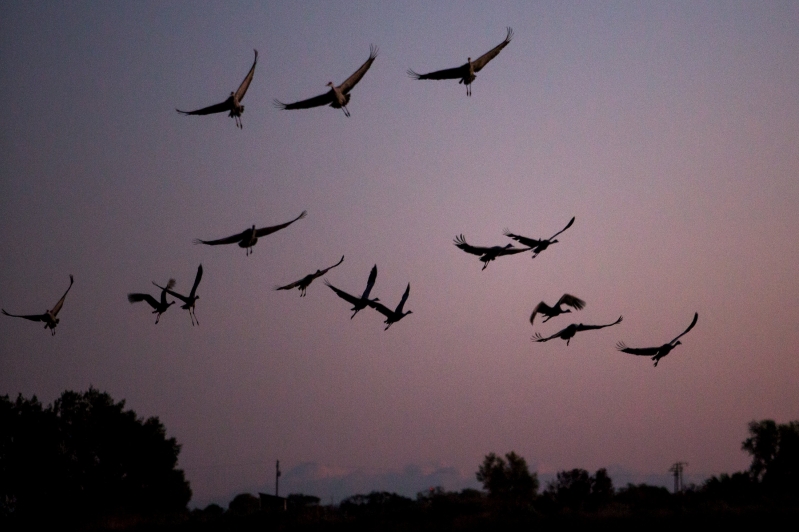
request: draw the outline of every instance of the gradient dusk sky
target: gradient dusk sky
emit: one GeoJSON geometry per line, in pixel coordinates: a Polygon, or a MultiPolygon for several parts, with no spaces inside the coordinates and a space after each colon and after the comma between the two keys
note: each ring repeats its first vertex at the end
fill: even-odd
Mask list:
{"type": "Polygon", "coordinates": [[[281,493],[304,492],[332,500],[381,488],[409,495],[439,483],[449,490],[477,485],[474,474],[485,453],[517,451],[542,477],[566,468],[608,469],[616,485],[653,478],[665,483],[671,463],[687,461],[686,480],[747,468],[740,446],[751,419],[799,419],[799,2],[324,2],[1,2],[0,7],[0,249],[0,308],[28,315],[51,308],[75,276],[54,338],[41,325],[0,315],[0,394],[33,396],[49,404],[65,389],[106,391],[142,416],[158,416],[182,445],[180,461],[195,494],[190,505],[225,504],[237,493],[274,490],[274,461],[282,461],[281,493]],[[393,309],[410,281],[409,315],[384,333],[381,315],[367,308],[350,321],[349,306],[317,279],[306,294],[271,290],[337,261],[346,260],[326,276],[336,287],[359,295],[374,263],[379,271],[372,295],[393,309]],[[481,262],[452,245],[459,233],[472,245],[506,245],[503,229],[534,237],[550,237],[574,216],[576,223],[534,261],[528,253],[498,259],[481,272],[481,262]],[[200,262],[204,268],[195,328],[177,304],[156,325],[147,305],[127,303],[127,292],[158,292],[150,283],[177,279],[176,291],[188,293],[200,262]],[[381,51],[351,95],[350,118],[330,106],[289,112],[273,108],[273,99],[290,102],[325,93],[328,80],[340,84],[368,58],[370,43],[381,51]],[[406,75],[458,66],[500,44],[509,25],[513,41],[477,75],[471,98],[457,81],[415,81],[406,75]],[[252,64],[254,48],[260,55],[239,130],[227,115],[183,116],[174,111],[218,103],[237,87],[252,64]],[[212,239],[292,219],[307,208],[308,217],[259,241],[250,257],[238,246],[195,246],[193,238],[212,239]],[[529,313],[539,301],[555,302],[566,291],[587,301],[586,309],[531,327],[529,313]],[[617,340],[638,347],[661,345],[684,330],[698,311],[698,324],[655,369],[650,360],[615,351],[617,340]],[[621,315],[625,321],[612,328],[581,333],[569,342],[532,343],[532,333],[551,334],[573,322],[609,323],[621,315]]]}

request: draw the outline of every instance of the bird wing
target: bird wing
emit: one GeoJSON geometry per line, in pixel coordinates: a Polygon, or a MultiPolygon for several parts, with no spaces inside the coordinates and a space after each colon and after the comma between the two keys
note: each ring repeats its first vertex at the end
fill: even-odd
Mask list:
{"type": "Polygon", "coordinates": [[[162,289],[160,297],[160,303],[163,307],[167,305],[166,297],[167,293],[167,291],[165,290],[173,288],[176,282],[175,279],[171,278],[168,282],[165,288],[166,289],[162,289]]]}
{"type": "Polygon", "coordinates": [[[473,69],[475,73],[479,72],[490,60],[497,56],[500,52],[511,40],[513,36],[513,31],[509,26],[507,29],[507,34],[505,40],[488,52],[479,57],[478,59],[472,62],[473,69]]]}
{"type": "Polygon", "coordinates": [[[249,229],[245,230],[240,233],[227,237],[209,241],[198,239],[194,239],[192,243],[196,244],[217,245],[238,243],[244,239],[250,231],[249,229]]]}
{"type": "Polygon", "coordinates": [[[58,314],[62,307],[66,296],[71,288],[74,281],[73,275],[70,274],[70,284],[69,286],[63,295],[55,305],[51,311],[52,315],[54,316],[58,314]]]}
{"type": "Polygon", "coordinates": [[[159,306],[159,302],[152,296],[148,294],[140,293],[128,293],[128,302],[133,303],[145,301],[154,309],[159,306]]]}
{"type": "Polygon", "coordinates": [[[558,232],[548,239],[550,241],[563,232],[569,228],[574,222],[575,221],[575,217],[574,216],[562,230],[558,232]]]}
{"type": "Polygon", "coordinates": [[[557,338],[566,330],[564,329],[548,337],[544,338],[541,334],[537,332],[533,335],[532,340],[536,342],[545,342],[554,338],[557,338]]]}
{"type": "Polygon", "coordinates": [[[686,334],[694,327],[697,322],[698,318],[698,313],[699,312],[695,313],[694,317],[691,323],[685,331],[673,339],[670,343],[670,344],[674,344],[679,338],[686,334]]]}
{"type": "Polygon", "coordinates": [[[189,303],[189,298],[172,290],[171,287],[175,284],[172,279],[171,279],[166,288],[159,285],[153,281],[153,285],[165,292],[179,299],[185,303],[189,303]]]}
{"type": "Polygon", "coordinates": [[[368,305],[376,310],[388,318],[392,318],[396,313],[379,302],[372,301],[368,301],[368,305]]]}
{"type": "Polygon", "coordinates": [[[569,306],[577,310],[582,310],[585,306],[585,301],[578,298],[569,294],[564,294],[559,300],[556,306],[562,304],[569,306]]]}
{"type": "Polygon", "coordinates": [[[342,256],[340,260],[335,264],[329,267],[319,271],[318,273],[312,274],[314,275],[314,279],[319,277],[323,275],[329,271],[329,270],[334,268],[341,264],[344,260],[344,256],[342,256]]]}
{"type": "Polygon", "coordinates": [[[491,250],[491,248],[482,247],[478,247],[470,245],[466,242],[463,233],[454,239],[455,246],[468,253],[480,256],[483,255],[491,250]]]}
{"type": "Polygon", "coordinates": [[[195,297],[195,293],[198,286],[201,280],[203,273],[203,268],[201,264],[200,264],[198,268],[194,283],[190,293],[189,298],[192,299],[195,297]]]}
{"type": "Polygon", "coordinates": [[[440,70],[424,74],[420,74],[410,69],[406,70],[409,76],[417,80],[426,80],[428,79],[433,80],[456,79],[463,78],[468,72],[468,63],[467,63],[458,67],[440,70]]]}
{"type": "Polygon", "coordinates": [[[341,298],[350,303],[354,305],[358,303],[360,299],[353,296],[344,291],[337,288],[331,284],[329,282],[326,278],[324,283],[329,287],[341,298]]]}
{"type": "Polygon", "coordinates": [[[377,268],[376,263],[371,270],[367,282],[365,289],[360,299],[368,299],[371,291],[375,283],[377,274],[377,268]]]}
{"type": "Polygon", "coordinates": [[[22,318],[33,321],[47,321],[47,314],[31,315],[18,315],[9,313],[2,308],[2,313],[8,316],[22,318]]]}
{"type": "Polygon", "coordinates": [[[371,66],[378,53],[378,48],[374,45],[370,45],[370,55],[366,62],[338,87],[341,92],[345,94],[349,92],[362,78],[371,66]]]}
{"type": "Polygon", "coordinates": [[[517,241],[522,244],[531,248],[540,245],[543,241],[511,233],[506,228],[503,233],[506,236],[512,239],[517,241]]]}
{"type": "Polygon", "coordinates": [[[533,310],[530,319],[530,323],[533,324],[536,314],[540,312],[546,314],[552,310],[552,307],[548,306],[545,302],[541,301],[533,310]]]}
{"type": "Polygon", "coordinates": [[[325,93],[308,99],[286,104],[276,99],[274,101],[274,106],[283,110],[304,109],[327,105],[333,102],[333,95],[331,90],[325,93]]]}
{"type": "Polygon", "coordinates": [[[308,276],[296,281],[284,286],[279,287],[275,286],[274,290],[289,290],[294,288],[300,285],[303,281],[307,279],[308,276]]]}
{"type": "Polygon", "coordinates": [[[627,347],[624,342],[621,341],[616,344],[616,348],[620,351],[626,353],[641,356],[648,356],[648,357],[656,355],[660,349],[660,347],[638,348],[633,348],[627,347]]]}
{"type": "Polygon", "coordinates": [[[621,315],[616,321],[610,324],[600,325],[589,325],[579,324],[575,327],[577,331],[582,331],[599,329],[615,325],[621,322],[623,318],[621,315]]]}
{"type": "Polygon", "coordinates": [[[255,54],[255,58],[252,66],[237,90],[234,97],[240,102],[243,98],[253,78],[255,67],[257,62],[258,54],[257,50],[254,50],[255,54]]]}
{"type": "Polygon", "coordinates": [[[395,313],[397,314],[401,314],[403,310],[404,305],[408,299],[410,287],[410,283],[409,282],[399,304],[396,308],[395,313]]]}
{"type": "Polygon", "coordinates": [[[192,111],[184,111],[177,109],[175,110],[178,112],[185,115],[205,115],[217,113],[230,111],[232,108],[232,104],[233,100],[232,97],[228,97],[225,101],[207,107],[192,111]]]}
{"type": "Polygon", "coordinates": [[[286,227],[290,225],[296,221],[307,216],[307,211],[304,210],[298,217],[288,222],[274,226],[261,228],[256,230],[255,235],[258,237],[262,237],[268,235],[286,227]]]}
{"type": "Polygon", "coordinates": [[[505,247],[499,249],[496,253],[496,257],[515,254],[522,252],[528,251],[532,248],[521,248],[509,247],[505,247]]]}

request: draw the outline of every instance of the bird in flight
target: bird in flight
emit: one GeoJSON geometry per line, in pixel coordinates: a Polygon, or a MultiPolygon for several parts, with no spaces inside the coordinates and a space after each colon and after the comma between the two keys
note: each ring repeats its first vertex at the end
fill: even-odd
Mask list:
{"type": "Polygon", "coordinates": [[[371,44],[369,57],[366,62],[339,86],[335,86],[331,80],[325,85],[330,87],[330,91],[308,99],[286,104],[276,99],[274,101],[274,105],[280,109],[286,110],[299,109],[304,109],[327,105],[337,109],[341,108],[346,116],[350,116],[347,106],[351,97],[349,93],[353,88],[362,78],[371,66],[377,55],[379,49],[375,46],[371,44]]]}
{"type": "Polygon", "coordinates": [[[314,273],[309,274],[299,280],[284,286],[279,287],[275,287],[275,290],[289,290],[294,288],[298,288],[300,292],[300,297],[304,297],[306,294],[306,289],[314,280],[328,272],[330,269],[334,268],[342,263],[344,259],[343,255],[339,262],[329,267],[322,270],[318,270],[314,273]]]}
{"type": "Polygon", "coordinates": [[[628,348],[625,343],[621,341],[617,343],[617,349],[625,353],[641,356],[650,356],[654,363],[655,368],[658,364],[659,360],[669,354],[677,345],[681,345],[679,338],[686,334],[696,325],[698,318],[698,313],[695,313],[692,321],[686,330],[669,342],[659,347],[639,348],[628,348]]]}
{"type": "Polygon", "coordinates": [[[409,282],[398,306],[393,311],[375,300],[368,303],[368,305],[384,315],[387,319],[383,322],[387,325],[384,330],[386,330],[393,324],[412,312],[412,311],[403,312],[403,308],[409,296],[410,285],[409,282]]]}
{"type": "Polygon", "coordinates": [[[236,91],[231,93],[229,97],[223,102],[193,111],[184,111],[176,109],[177,112],[186,115],[205,115],[224,112],[229,112],[229,117],[234,117],[237,128],[244,129],[241,120],[241,116],[244,110],[244,106],[241,103],[252,80],[258,56],[257,50],[254,50],[255,54],[255,58],[252,66],[248,73],[236,91]]]}
{"type": "Polygon", "coordinates": [[[55,335],[55,328],[60,320],[56,317],[63,305],[67,294],[71,288],[74,280],[72,275],[70,275],[70,282],[69,286],[63,295],[51,310],[47,310],[45,313],[37,315],[18,315],[9,313],[2,308],[2,313],[8,316],[22,318],[32,321],[39,321],[45,323],[45,328],[51,329],[51,335],[55,335]]]}
{"type": "Polygon", "coordinates": [[[159,324],[160,317],[175,301],[167,302],[166,300],[167,290],[173,288],[175,284],[175,279],[170,279],[166,286],[161,291],[160,301],[155,299],[153,296],[143,293],[128,293],[128,301],[131,303],[135,303],[145,301],[153,308],[153,314],[157,314],[155,324],[159,324]]]}
{"type": "Polygon", "coordinates": [[[476,78],[476,73],[480,71],[488,62],[498,55],[503,48],[510,42],[513,36],[513,30],[508,26],[505,40],[489,51],[478,58],[473,62],[469,56],[466,63],[458,67],[436,71],[425,74],[420,74],[410,69],[407,71],[408,75],[417,80],[424,80],[428,79],[433,80],[459,79],[459,84],[465,84],[467,91],[467,96],[471,96],[471,84],[476,78]]]}
{"type": "Polygon", "coordinates": [[[369,304],[380,300],[377,298],[370,300],[369,296],[376,280],[377,272],[377,267],[374,265],[369,275],[366,287],[360,298],[353,296],[337,288],[331,284],[325,279],[325,284],[329,287],[341,298],[353,305],[351,319],[361,310],[363,310],[369,304]]]}
{"type": "Polygon", "coordinates": [[[469,245],[465,240],[465,238],[462,233],[454,239],[455,246],[468,253],[475,255],[480,256],[480,261],[484,262],[482,270],[486,269],[489,262],[494,260],[500,256],[516,254],[522,252],[529,251],[529,248],[515,248],[511,243],[505,246],[481,247],[469,245]]]}
{"type": "Polygon", "coordinates": [[[552,308],[542,301],[534,308],[530,317],[530,323],[533,324],[535,316],[539,314],[546,316],[542,323],[546,323],[550,319],[564,313],[570,313],[571,310],[562,308],[562,304],[573,308],[576,310],[582,310],[585,306],[585,301],[569,294],[564,294],[552,308]]]}
{"type": "Polygon", "coordinates": [[[552,335],[546,338],[542,337],[540,333],[535,333],[532,340],[536,342],[544,342],[556,338],[561,338],[566,340],[568,347],[570,339],[574,337],[577,332],[600,329],[618,324],[623,320],[621,315],[615,322],[605,325],[596,325],[572,324],[552,335]]]}
{"type": "MultiPolygon", "coordinates": [[[[201,263],[198,268],[193,286],[188,296],[185,296],[174,291],[170,288],[168,282],[167,287],[163,287],[153,282],[153,284],[170,295],[179,299],[185,303],[180,307],[188,310],[192,321],[192,325],[199,325],[195,312],[195,306],[196,300],[200,298],[196,293],[197,288],[201,280],[203,273],[203,268],[201,263]]],[[[174,281],[170,280],[173,286],[174,286],[174,281]]]]}
{"type": "Polygon", "coordinates": [[[563,229],[548,239],[539,240],[510,233],[508,229],[505,228],[504,235],[509,237],[530,248],[533,252],[532,258],[534,258],[541,252],[547,249],[550,245],[558,242],[558,240],[554,240],[554,238],[569,228],[574,223],[575,217],[573,217],[563,229]]]}
{"type": "Polygon", "coordinates": [[[224,238],[209,241],[198,239],[193,240],[193,244],[220,245],[237,243],[239,247],[246,249],[246,255],[252,254],[252,248],[257,242],[259,237],[265,236],[287,227],[298,220],[303,218],[307,215],[307,211],[303,211],[297,218],[285,223],[273,226],[256,229],[254,224],[250,229],[245,230],[240,233],[224,238]]]}

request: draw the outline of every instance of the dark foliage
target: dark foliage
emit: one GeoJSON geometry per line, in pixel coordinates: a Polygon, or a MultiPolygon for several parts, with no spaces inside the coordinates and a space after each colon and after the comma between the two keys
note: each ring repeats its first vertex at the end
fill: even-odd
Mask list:
{"type": "Polygon", "coordinates": [[[748,427],[750,436],[742,443],[742,449],[750,453],[752,460],[749,471],[754,480],[761,482],[764,490],[771,493],[799,493],[799,421],[793,421],[786,424],[777,425],[773,420],[764,420],[759,422],[755,421],[750,422],[748,427]]]}
{"type": "Polygon", "coordinates": [[[490,498],[515,505],[523,505],[531,503],[536,495],[539,485],[536,473],[530,473],[525,459],[514,452],[506,453],[504,460],[493,453],[487,455],[477,471],[476,477],[478,481],[482,483],[490,498]]]}
{"type": "Polygon", "coordinates": [[[184,510],[191,496],[191,491],[182,471],[175,468],[180,447],[173,438],[166,439],[164,427],[157,418],[141,419],[133,411],[124,409],[124,400],[117,403],[108,395],[92,388],[82,394],[66,390],[51,406],[44,408],[35,396],[29,400],[19,395],[13,403],[6,395],[0,398],[0,513],[16,522],[22,520],[39,520],[49,515],[81,520],[120,515],[160,514],[184,510]]]}

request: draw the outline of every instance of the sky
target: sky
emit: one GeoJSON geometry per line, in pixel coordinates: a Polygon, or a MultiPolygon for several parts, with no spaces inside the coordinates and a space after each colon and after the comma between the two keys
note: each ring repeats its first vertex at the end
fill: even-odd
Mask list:
{"type": "Polygon", "coordinates": [[[516,451],[543,480],[564,469],[607,467],[616,485],[644,481],[668,485],[670,464],[684,460],[687,483],[749,466],[741,447],[750,420],[799,420],[799,275],[799,23],[798,2],[410,2],[76,2],[67,4],[11,1],[0,3],[0,305],[10,313],[35,314],[52,307],[75,276],[54,337],[39,324],[4,316],[0,320],[0,394],[36,396],[47,405],[65,390],[104,390],[143,417],[157,416],[182,446],[179,462],[194,492],[190,505],[227,504],[237,492],[274,492],[274,461],[281,460],[281,493],[304,492],[328,502],[377,489],[411,495],[431,487],[479,487],[474,475],[485,454],[516,451]],[[386,331],[380,314],[368,308],[350,320],[350,306],[317,279],[302,299],[297,291],[272,290],[340,260],[345,261],[325,276],[335,287],[359,295],[374,264],[379,271],[372,295],[393,309],[409,282],[408,315],[386,331]],[[543,239],[562,229],[572,216],[575,224],[534,260],[527,252],[483,264],[452,245],[457,234],[476,246],[507,245],[503,230],[543,239]],[[127,302],[128,292],[159,293],[151,283],[177,279],[176,291],[189,292],[199,263],[204,266],[194,328],[186,311],[174,304],[156,324],[148,306],[127,302]],[[340,84],[366,60],[372,43],[380,48],[373,66],[351,92],[350,117],[331,107],[286,111],[272,105],[322,94],[328,81],[340,84]],[[406,74],[456,67],[500,44],[510,25],[514,40],[476,76],[471,98],[457,81],[415,81],[406,74]],[[254,48],[260,53],[239,130],[227,115],[184,116],[174,112],[222,102],[252,66],[254,48]],[[308,217],[259,241],[249,257],[240,247],[191,244],[291,220],[305,209],[308,217]],[[586,300],[586,309],[531,326],[528,316],[539,301],[554,303],[565,292],[586,300]],[[638,348],[665,344],[686,328],[697,311],[698,324],[660,364],[615,350],[616,341],[638,348]],[[548,336],[571,323],[607,324],[621,317],[617,326],[544,343],[530,341],[535,331],[548,336]]]}

